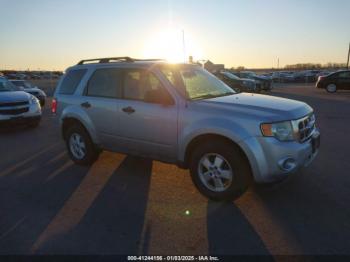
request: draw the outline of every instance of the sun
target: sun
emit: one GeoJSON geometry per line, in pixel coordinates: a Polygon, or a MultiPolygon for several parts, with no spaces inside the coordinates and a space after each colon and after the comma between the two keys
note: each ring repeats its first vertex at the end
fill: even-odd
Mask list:
{"type": "Polygon", "coordinates": [[[180,63],[187,62],[190,55],[199,58],[200,54],[199,48],[194,48],[194,42],[187,32],[183,31],[182,29],[172,28],[166,28],[168,29],[159,31],[153,35],[147,40],[145,45],[143,54],[145,58],[161,58],[166,60],[172,63],[180,63]]]}

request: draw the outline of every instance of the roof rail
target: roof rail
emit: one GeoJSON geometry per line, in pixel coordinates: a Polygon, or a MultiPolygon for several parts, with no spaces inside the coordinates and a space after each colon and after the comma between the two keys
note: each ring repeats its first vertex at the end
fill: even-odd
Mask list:
{"type": "Polygon", "coordinates": [[[146,61],[144,62],[150,61],[148,62],[157,61],[166,61],[166,59],[160,59],[154,58],[156,59],[132,59],[135,61],[146,61]]]}
{"type": "Polygon", "coordinates": [[[126,62],[145,61],[151,61],[149,62],[156,61],[165,61],[165,59],[136,59],[128,57],[111,57],[109,58],[103,58],[89,59],[78,61],[80,62],[76,65],[82,65],[88,63],[103,63],[120,62],[126,62]]]}
{"type": "Polygon", "coordinates": [[[129,57],[111,57],[109,58],[103,58],[89,59],[78,61],[80,62],[76,65],[82,65],[87,63],[85,62],[91,62],[102,63],[119,62],[123,62],[121,61],[128,62],[134,62],[134,59],[133,59],[129,57]]]}

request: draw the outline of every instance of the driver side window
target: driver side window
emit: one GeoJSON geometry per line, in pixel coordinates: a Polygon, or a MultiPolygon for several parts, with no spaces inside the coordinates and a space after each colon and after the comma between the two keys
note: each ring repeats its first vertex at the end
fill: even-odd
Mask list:
{"type": "Polygon", "coordinates": [[[146,70],[132,69],[125,71],[124,75],[123,92],[123,98],[131,100],[138,100],[150,103],[157,103],[161,104],[164,98],[167,96],[167,98],[171,97],[167,91],[162,85],[157,77],[152,73],[146,70]]]}

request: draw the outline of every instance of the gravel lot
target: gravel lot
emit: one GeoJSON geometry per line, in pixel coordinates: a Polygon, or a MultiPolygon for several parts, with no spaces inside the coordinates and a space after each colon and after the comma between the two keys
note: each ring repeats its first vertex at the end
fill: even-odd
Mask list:
{"type": "MultiPolygon", "coordinates": [[[[202,255],[209,254],[350,254],[350,163],[349,159],[350,137],[350,92],[340,92],[328,95],[324,90],[317,90],[311,85],[289,85],[277,85],[271,94],[307,102],[315,109],[318,125],[321,131],[321,151],[312,165],[297,174],[283,184],[270,187],[254,187],[241,198],[233,203],[217,203],[209,201],[200,195],[192,184],[188,172],[171,165],[114,153],[104,152],[98,161],[90,168],[75,166],[68,158],[56,124],[47,106],[40,127],[34,130],[22,128],[0,130],[0,254],[182,254],[202,255]]],[[[44,83],[45,90],[52,90],[44,83]]]]}

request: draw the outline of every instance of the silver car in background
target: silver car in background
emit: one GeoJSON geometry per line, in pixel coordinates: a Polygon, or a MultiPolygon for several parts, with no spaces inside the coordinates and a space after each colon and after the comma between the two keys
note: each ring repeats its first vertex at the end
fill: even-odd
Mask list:
{"type": "Polygon", "coordinates": [[[37,98],[30,94],[23,91],[16,91],[19,89],[6,79],[0,77],[0,126],[5,126],[6,127],[13,124],[25,124],[31,127],[37,127],[40,122],[42,113],[40,104],[37,98]]]}
{"type": "Polygon", "coordinates": [[[181,167],[190,169],[192,180],[202,194],[214,200],[231,200],[240,196],[248,187],[251,182],[266,183],[282,180],[299,169],[310,164],[318,153],[320,141],[320,134],[315,124],[315,116],[312,108],[303,102],[259,94],[237,93],[215,77],[197,65],[181,64],[169,64],[162,61],[133,59],[128,57],[85,60],[70,68],[60,81],[54,95],[52,110],[57,116],[70,157],[76,164],[89,165],[96,161],[101,150],[106,150],[144,157],[176,164],[181,167]]]}

